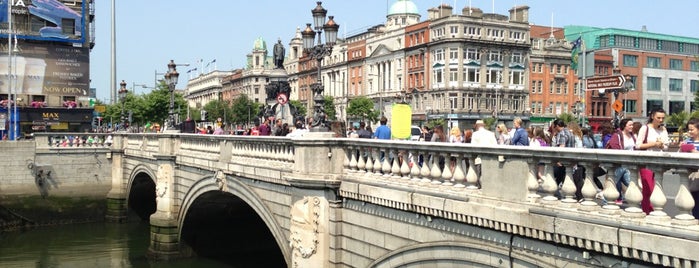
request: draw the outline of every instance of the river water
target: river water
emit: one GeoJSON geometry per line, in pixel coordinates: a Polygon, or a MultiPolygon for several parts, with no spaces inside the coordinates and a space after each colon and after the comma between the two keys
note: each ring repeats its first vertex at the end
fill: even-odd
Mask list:
{"type": "Polygon", "coordinates": [[[149,243],[149,224],[145,222],[135,221],[127,223],[94,223],[65,225],[39,228],[26,231],[0,232],[0,267],[69,267],[73,268],[92,267],[231,267],[230,265],[210,259],[200,257],[164,262],[149,261],[145,256],[149,243]]]}

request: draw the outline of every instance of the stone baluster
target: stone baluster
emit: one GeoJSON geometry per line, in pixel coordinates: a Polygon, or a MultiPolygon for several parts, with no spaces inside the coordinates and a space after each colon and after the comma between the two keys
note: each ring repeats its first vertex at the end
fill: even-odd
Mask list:
{"type": "Polygon", "coordinates": [[[399,172],[403,180],[410,180],[410,174],[411,170],[410,166],[412,162],[412,158],[408,150],[404,150],[400,152],[402,161],[401,162],[399,172]]]}
{"type": "Polygon", "coordinates": [[[421,168],[420,173],[422,179],[421,180],[422,183],[427,183],[431,182],[430,176],[431,172],[431,171],[429,167],[431,162],[435,161],[431,155],[428,151],[422,151],[421,153],[423,157],[423,164],[421,168]]]}
{"type": "Polygon", "coordinates": [[[430,166],[430,176],[429,174],[430,182],[431,184],[436,185],[441,184],[441,169],[439,166],[439,159],[440,157],[438,152],[430,152],[430,157],[431,161],[430,166]]]}
{"type": "Polygon", "coordinates": [[[648,167],[653,171],[654,177],[654,184],[650,199],[654,211],[650,212],[649,216],[657,217],[661,217],[664,219],[669,219],[669,216],[663,210],[667,200],[666,196],[662,188],[663,175],[668,169],[665,167],[653,166],[648,167]]]}
{"type": "Polygon", "coordinates": [[[344,152],[345,157],[344,158],[343,164],[344,172],[352,172],[352,170],[350,166],[351,159],[351,155],[353,155],[353,150],[352,146],[348,146],[344,152]]]}
{"type": "Polygon", "coordinates": [[[391,149],[391,151],[394,157],[390,169],[391,177],[396,179],[401,178],[401,164],[403,161],[403,153],[396,149],[391,149]]]}
{"type": "Polygon", "coordinates": [[[444,153],[441,155],[444,155],[445,161],[444,169],[441,175],[441,178],[443,182],[442,185],[447,186],[451,186],[453,185],[452,181],[453,173],[451,170],[451,166],[452,164],[456,165],[456,163],[452,163],[451,156],[452,155],[448,153],[444,153]]]}
{"type": "Polygon", "coordinates": [[[389,177],[391,176],[392,166],[391,162],[394,160],[396,156],[394,155],[393,154],[394,150],[388,148],[384,148],[382,151],[384,152],[384,156],[382,162],[381,170],[383,174],[383,177],[389,177]],[[392,155],[394,159],[391,159],[392,155]]]}
{"type": "Polygon", "coordinates": [[[420,180],[420,172],[419,157],[419,153],[421,152],[414,150],[410,150],[412,163],[412,167],[410,169],[410,177],[412,182],[419,182],[420,180]]]}
{"type": "Polygon", "coordinates": [[[558,203],[558,199],[555,195],[559,188],[558,184],[556,182],[553,173],[554,166],[556,165],[556,162],[553,162],[545,166],[545,173],[541,187],[545,195],[542,199],[542,201],[549,204],[558,203]]]}
{"type": "Polygon", "coordinates": [[[605,179],[603,183],[603,195],[608,202],[603,207],[602,213],[611,215],[620,213],[620,207],[614,202],[619,198],[621,193],[619,193],[616,187],[616,170],[618,166],[614,166],[608,163],[600,163],[600,167],[605,169],[607,172],[605,179]]]}
{"type": "Polygon", "coordinates": [[[621,214],[624,216],[634,218],[641,218],[645,217],[645,213],[643,211],[640,207],[640,204],[643,198],[640,188],[637,186],[640,181],[638,170],[638,166],[634,165],[621,165],[629,169],[630,175],[630,182],[625,193],[624,192],[624,197],[628,205],[621,214]]]}
{"type": "Polygon", "coordinates": [[[688,169],[684,168],[682,168],[675,170],[680,178],[680,185],[677,194],[675,198],[675,205],[679,211],[677,215],[673,218],[672,223],[674,225],[688,226],[689,225],[696,225],[697,221],[693,215],[690,214],[692,210],[696,204],[688,188],[689,184],[689,177],[690,173],[688,169]]]}
{"type": "Polygon", "coordinates": [[[380,177],[382,175],[381,170],[382,169],[381,154],[382,151],[381,148],[378,148],[374,151],[376,151],[376,155],[374,155],[373,171],[375,176],[379,176],[380,177]]]}
{"type": "Polygon", "coordinates": [[[352,147],[350,147],[349,152],[350,156],[350,160],[349,167],[350,172],[358,172],[358,166],[357,155],[362,151],[358,148],[352,147]]]}
{"type": "Polygon", "coordinates": [[[595,198],[597,191],[593,181],[594,173],[594,164],[587,162],[578,162],[578,168],[585,168],[585,175],[581,191],[583,197],[583,201],[581,203],[580,209],[584,211],[595,211],[598,207],[597,203],[595,202],[595,198]]]}
{"type": "Polygon", "coordinates": [[[364,153],[365,154],[367,154],[368,149],[365,147],[359,147],[358,149],[357,156],[358,160],[357,161],[357,172],[360,173],[366,173],[367,165],[367,161],[365,161],[364,153]]]}
{"type": "Polygon", "coordinates": [[[478,180],[479,180],[478,176],[475,170],[475,163],[476,155],[471,154],[473,155],[469,155],[468,162],[469,163],[468,168],[466,175],[467,189],[471,190],[475,190],[479,189],[479,184],[478,180]]]}
{"type": "Polygon", "coordinates": [[[560,190],[563,197],[562,201],[563,203],[572,204],[576,203],[579,200],[576,200],[575,195],[577,188],[574,183],[573,179],[574,167],[574,163],[570,162],[562,162],[565,168],[565,176],[563,184],[560,190]]]}
{"type": "Polygon", "coordinates": [[[540,184],[537,178],[538,171],[538,167],[539,159],[535,158],[528,162],[529,170],[527,177],[527,185],[528,193],[527,197],[528,201],[532,203],[536,203],[541,197],[537,192],[540,186],[540,184]]]}
{"type": "Polygon", "coordinates": [[[465,188],[465,181],[466,177],[463,166],[464,162],[463,154],[455,154],[455,166],[453,175],[453,179],[455,184],[455,188],[465,188]]]}

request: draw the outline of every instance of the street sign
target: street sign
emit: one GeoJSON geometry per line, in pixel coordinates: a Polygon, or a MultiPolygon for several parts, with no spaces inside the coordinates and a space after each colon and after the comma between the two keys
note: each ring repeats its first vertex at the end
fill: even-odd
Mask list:
{"type": "Polygon", "coordinates": [[[586,83],[587,87],[586,86],[586,91],[595,90],[602,90],[618,88],[622,88],[626,80],[625,80],[624,76],[620,75],[613,75],[615,76],[594,77],[588,78],[586,83]]]}

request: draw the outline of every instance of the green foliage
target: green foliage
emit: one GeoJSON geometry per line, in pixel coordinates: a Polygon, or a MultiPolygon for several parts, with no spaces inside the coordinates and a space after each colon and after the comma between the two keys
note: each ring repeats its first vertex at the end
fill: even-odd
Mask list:
{"type": "Polygon", "coordinates": [[[350,99],[349,106],[347,109],[347,115],[356,118],[360,118],[364,121],[365,120],[371,121],[372,123],[376,123],[379,119],[380,112],[374,109],[374,104],[372,100],[364,96],[361,96],[351,100],[350,99]]]}
{"type": "Polygon", "coordinates": [[[434,127],[439,125],[446,126],[446,120],[442,118],[438,118],[440,119],[435,119],[429,120],[424,124],[427,126],[431,129],[434,129],[434,127]]]}
{"type": "Polygon", "coordinates": [[[495,117],[488,117],[483,119],[484,127],[489,130],[495,130],[495,127],[499,119],[495,117]]]}
{"type": "MultiPolygon", "coordinates": [[[[118,103],[107,105],[105,113],[101,115],[105,118],[105,122],[111,122],[116,123],[120,122],[122,105],[125,109],[125,116],[127,116],[130,110],[132,113],[132,125],[144,125],[149,122],[164,124],[163,123],[168,118],[170,98],[169,91],[166,84],[162,83],[157,88],[145,95],[137,95],[129,92],[125,98],[118,103]]],[[[187,104],[182,95],[175,93],[174,111],[179,112],[181,120],[185,118],[187,109],[187,104]]],[[[96,104],[102,104],[98,100],[96,104]]]]}
{"type": "Polygon", "coordinates": [[[329,121],[335,121],[337,120],[336,116],[336,112],[334,102],[334,98],[330,96],[324,96],[324,106],[325,112],[329,121]]]}
{"type": "Polygon", "coordinates": [[[577,119],[573,114],[567,113],[562,113],[555,118],[560,119],[561,119],[566,125],[571,122],[577,121],[577,119]]]}
{"type": "Polygon", "coordinates": [[[245,124],[254,121],[260,111],[261,105],[260,103],[254,102],[247,95],[243,94],[237,98],[232,101],[231,106],[231,114],[230,121],[235,124],[245,124]]]}
{"type": "Polygon", "coordinates": [[[667,117],[666,121],[669,127],[670,126],[676,126],[680,135],[684,132],[686,124],[690,117],[689,113],[685,111],[680,111],[682,112],[675,113],[668,116],[667,117]]]}
{"type": "Polygon", "coordinates": [[[307,109],[306,105],[305,105],[298,100],[290,100],[289,102],[291,106],[295,107],[297,110],[299,116],[307,116],[307,109]]]}
{"type": "Polygon", "coordinates": [[[227,102],[220,100],[212,100],[203,106],[203,109],[207,111],[206,121],[211,122],[217,121],[218,118],[220,118],[224,124],[229,121],[229,119],[231,116],[231,109],[227,102]]]}

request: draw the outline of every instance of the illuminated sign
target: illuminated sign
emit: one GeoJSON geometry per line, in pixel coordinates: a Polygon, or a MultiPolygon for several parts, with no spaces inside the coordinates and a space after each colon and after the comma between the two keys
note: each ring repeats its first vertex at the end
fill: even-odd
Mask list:
{"type": "Polygon", "coordinates": [[[83,33],[85,22],[85,12],[88,1],[78,1],[74,0],[68,1],[50,0],[0,0],[0,22],[3,26],[0,31],[0,38],[7,38],[8,34],[7,27],[8,22],[7,11],[8,1],[12,4],[11,6],[13,35],[16,35],[18,39],[24,39],[65,42],[82,43],[86,40],[83,33]]]}

